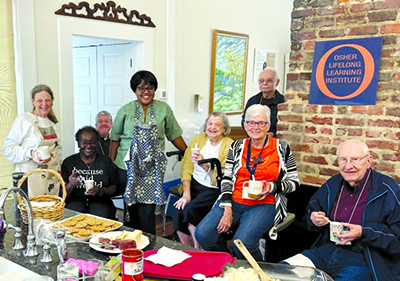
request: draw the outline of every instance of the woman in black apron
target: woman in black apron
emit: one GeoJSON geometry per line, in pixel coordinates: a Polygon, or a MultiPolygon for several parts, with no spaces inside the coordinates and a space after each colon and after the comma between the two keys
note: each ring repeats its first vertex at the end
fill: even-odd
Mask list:
{"type": "Polygon", "coordinates": [[[112,142],[110,148],[110,157],[117,166],[121,182],[126,181],[126,188],[122,192],[126,206],[125,215],[125,225],[153,234],[156,232],[155,213],[156,206],[160,206],[162,215],[166,203],[166,199],[163,189],[164,176],[167,162],[164,152],[166,136],[179,150],[185,150],[187,146],[182,137],[182,130],[177,122],[171,109],[165,102],[154,100],[154,96],[158,85],[156,77],[150,71],[139,71],[131,77],[131,88],[138,99],[125,105],[118,111],[112,127],[110,138],[112,142]]]}

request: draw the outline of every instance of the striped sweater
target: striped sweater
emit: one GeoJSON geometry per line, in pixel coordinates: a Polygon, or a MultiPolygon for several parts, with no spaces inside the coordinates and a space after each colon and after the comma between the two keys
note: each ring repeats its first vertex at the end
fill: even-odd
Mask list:
{"type": "MultiPolygon", "coordinates": [[[[285,219],[287,212],[287,199],[285,194],[295,191],[299,187],[300,183],[295,161],[288,144],[284,141],[277,139],[277,147],[279,158],[279,175],[276,181],[272,182],[273,186],[271,192],[274,196],[276,213],[274,221],[274,225],[271,229],[269,233],[270,238],[275,240],[277,237],[276,226],[285,219]]],[[[241,168],[241,160],[244,148],[245,139],[241,139],[233,142],[228,152],[222,183],[221,190],[222,194],[220,207],[231,206],[232,198],[232,194],[239,169],[241,168]]]]}

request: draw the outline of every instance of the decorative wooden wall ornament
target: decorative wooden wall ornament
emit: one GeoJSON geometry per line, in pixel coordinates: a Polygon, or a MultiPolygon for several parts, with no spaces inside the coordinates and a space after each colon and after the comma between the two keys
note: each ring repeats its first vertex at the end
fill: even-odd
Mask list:
{"type": "Polygon", "coordinates": [[[107,3],[98,3],[94,4],[94,9],[90,8],[89,2],[82,1],[77,5],[71,2],[68,4],[64,4],[60,9],[55,12],[55,14],[76,17],[92,19],[108,21],[137,25],[151,27],[156,27],[152,21],[150,17],[145,14],[140,15],[137,10],[131,10],[129,14],[127,13],[127,9],[123,8],[119,5],[112,1],[108,1],[107,3]]]}

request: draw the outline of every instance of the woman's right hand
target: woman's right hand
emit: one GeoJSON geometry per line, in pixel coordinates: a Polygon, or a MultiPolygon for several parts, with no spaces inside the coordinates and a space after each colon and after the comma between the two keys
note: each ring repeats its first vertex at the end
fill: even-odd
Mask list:
{"type": "Polygon", "coordinates": [[[33,161],[38,164],[41,165],[45,164],[45,161],[40,159],[37,155],[36,150],[33,150],[32,148],[31,153],[32,161],[33,161]]]}
{"type": "Polygon", "coordinates": [[[220,234],[228,231],[230,228],[232,224],[233,217],[232,216],[232,208],[227,206],[225,207],[224,208],[224,213],[217,227],[217,232],[220,234]]]}
{"type": "Polygon", "coordinates": [[[73,170],[71,175],[69,177],[69,183],[71,187],[74,187],[82,185],[82,182],[76,178],[75,171],[76,170],[73,170]]]}

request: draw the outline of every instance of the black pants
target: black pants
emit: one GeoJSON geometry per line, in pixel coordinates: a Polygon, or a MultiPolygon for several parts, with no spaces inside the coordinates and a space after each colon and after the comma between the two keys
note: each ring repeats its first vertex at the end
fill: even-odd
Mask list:
{"type": "Polygon", "coordinates": [[[69,198],[66,203],[65,207],[82,213],[87,213],[98,216],[106,218],[115,220],[116,209],[111,199],[105,200],[91,200],[84,198],[79,198],[75,199],[73,198],[69,198]]]}
{"type": "Polygon", "coordinates": [[[155,214],[156,204],[147,204],[137,203],[131,206],[126,206],[126,211],[129,212],[130,218],[130,222],[123,221],[125,226],[131,227],[135,229],[138,229],[151,234],[156,235],[156,218],[155,214]]]}

